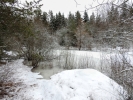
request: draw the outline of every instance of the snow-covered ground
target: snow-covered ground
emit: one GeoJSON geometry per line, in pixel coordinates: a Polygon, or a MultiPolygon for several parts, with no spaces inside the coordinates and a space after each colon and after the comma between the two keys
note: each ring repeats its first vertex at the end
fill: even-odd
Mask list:
{"type": "Polygon", "coordinates": [[[14,94],[14,96],[10,97],[6,97],[2,100],[124,100],[125,92],[121,86],[120,86],[115,82],[106,76],[99,72],[93,69],[80,69],[70,70],[64,71],[55,75],[51,76],[51,79],[49,80],[43,79],[42,76],[37,73],[32,73],[30,67],[23,65],[23,60],[19,59],[21,60],[17,60],[7,65],[6,67],[12,68],[14,70],[12,70],[14,74],[13,75],[14,83],[20,83],[20,84],[16,86],[16,88],[12,94],[14,94]]]}

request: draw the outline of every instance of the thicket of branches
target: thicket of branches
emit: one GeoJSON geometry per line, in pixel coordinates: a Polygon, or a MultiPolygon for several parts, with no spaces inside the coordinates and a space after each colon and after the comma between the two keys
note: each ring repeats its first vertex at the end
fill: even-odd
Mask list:
{"type": "Polygon", "coordinates": [[[30,60],[32,61],[32,65],[36,67],[39,61],[46,59],[47,59],[48,56],[46,56],[53,46],[52,45],[53,41],[52,37],[48,33],[43,23],[40,9],[41,5],[39,3],[41,0],[30,2],[26,2],[23,4],[18,0],[4,0],[0,1],[0,59],[6,58],[7,54],[6,56],[5,51],[12,51],[17,53],[18,58],[20,57],[24,57],[25,59],[30,60]]]}

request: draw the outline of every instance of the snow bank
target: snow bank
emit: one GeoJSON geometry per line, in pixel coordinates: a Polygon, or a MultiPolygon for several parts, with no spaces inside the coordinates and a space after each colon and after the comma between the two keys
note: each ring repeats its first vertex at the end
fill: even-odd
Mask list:
{"type": "Polygon", "coordinates": [[[93,69],[78,69],[74,70],[71,70],[62,72],[51,77],[52,78],[51,80],[59,87],[62,92],[63,90],[63,92],[65,96],[65,100],[121,100],[125,99],[123,97],[125,94],[122,87],[120,86],[115,82],[106,76],[99,72],[93,69]]]}
{"type": "Polygon", "coordinates": [[[123,88],[120,86],[115,82],[106,76],[99,72],[93,69],[80,69],[64,71],[55,75],[52,76],[50,80],[46,80],[41,78],[43,77],[37,74],[39,73],[32,73],[30,68],[27,66],[23,65],[23,60],[17,60],[9,65],[9,67],[13,67],[14,69],[14,73],[13,78],[15,78],[14,82],[17,83],[22,83],[18,86],[17,86],[13,97],[7,98],[5,99],[10,100],[124,100],[123,97],[126,94],[123,92],[123,88]]]}

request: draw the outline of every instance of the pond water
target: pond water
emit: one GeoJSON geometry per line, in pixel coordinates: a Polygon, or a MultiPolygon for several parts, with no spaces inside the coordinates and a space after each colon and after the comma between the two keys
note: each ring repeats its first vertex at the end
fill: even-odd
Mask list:
{"type": "Polygon", "coordinates": [[[42,69],[39,67],[31,70],[34,72],[37,72],[41,74],[39,75],[42,75],[44,79],[50,79],[50,75],[51,76],[58,73],[62,71],[63,71],[65,70],[57,67],[51,68],[46,68],[48,69],[44,68],[46,69],[42,69]]]}

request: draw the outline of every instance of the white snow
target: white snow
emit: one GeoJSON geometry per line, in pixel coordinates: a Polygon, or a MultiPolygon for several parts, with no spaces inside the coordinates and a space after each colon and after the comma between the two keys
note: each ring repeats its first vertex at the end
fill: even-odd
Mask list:
{"type": "Polygon", "coordinates": [[[8,55],[13,56],[17,56],[19,54],[17,52],[9,51],[5,51],[4,49],[4,52],[8,55]]]}
{"type": "Polygon", "coordinates": [[[51,77],[52,79],[50,80],[54,81],[57,86],[60,87],[61,91],[64,91],[65,96],[66,100],[122,100],[123,90],[122,87],[121,87],[112,80],[106,76],[99,72],[93,69],[77,69],[75,70],[71,70],[62,72],[51,77]],[[120,95],[121,93],[122,95],[120,95]]]}
{"type": "Polygon", "coordinates": [[[32,73],[30,67],[23,65],[23,60],[17,60],[7,66],[10,68],[11,66],[14,70],[13,71],[14,73],[13,78],[15,83],[21,83],[20,85],[16,87],[15,96],[8,98],[8,97],[2,100],[5,100],[50,100],[124,100],[123,96],[126,94],[122,87],[120,86],[115,82],[106,76],[99,72],[93,69],[83,69],[67,70],[52,76],[50,80],[47,80],[43,79],[41,75],[38,75],[38,73],[32,73]]]}

